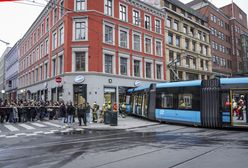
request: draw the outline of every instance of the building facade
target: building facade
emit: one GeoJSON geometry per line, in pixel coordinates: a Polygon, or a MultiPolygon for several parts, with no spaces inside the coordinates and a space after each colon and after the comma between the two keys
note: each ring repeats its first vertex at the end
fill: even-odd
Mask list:
{"type": "Polygon", "coordinates": [[[7,47],[6,49],[0,58],[0,100],[3,100],[1,101],[5,100],[5,55],[10,51],[11,47],[7,47]]]}
{"type": "Polygon", "coordinates": [[[172,81],[175,80],[186,80],[205,79],[209,79],[212,75],[211,49],[210,45],[209,34],[209,30],[207,26],[206,17],[195,11],[179,1],[175,0],[161,0],[161,5],[166,14],[165,35],[166,41],[165,48],[166,46],[167,64],[167,78],[172,81]]]}
{"type": "Polygon", "coordinates": [[[223,77],[227,77],[234,76],[240,74],[244,71],[244,65],[248,63],[243,62],[242,57],[243,59],[241,48],[241,34],[247,34],[247,16],[234,2],[221,8],[218,8],[208,1],[206,0],[195,0],[187,4],[187,5],[200,12],[208,17],[208,24],[211,31],[210,39],[211,41],[212,51],[213,71],[215,74],[215,76],[223,77]]]}
{"type": "Polygon", "coordinates": [[[59,100],[72,101],[76,104],[80,104],[87,101],[91,104],[96,101],[100,105],[107,101],[116,102],[122,102],[124,93],[127,88],[150,83],[164,81],[166,78],[165,67],[164,36],[164,13],[156,8],[138,0],[99,0],[97,4],[95,0],[61,0],[55,2],[58,4],[49,3],[37,19],[26,33],[20,42],[20,70],[19,83],[20,87],[19,92],[19,97],[40,100],[50,100],[55,101],[59,100]],[[60,84],[55,81],[62,80],[60,84]]]}
{"type": "Polygon", "coordinates": [[[6,98],[10,103],[13,99],[14,102],[17,98],[17,88],[18,82],[19,64],[19,46],[18,48],[19,42],[17,42],[5,56],[5,90],[6,98]]]}

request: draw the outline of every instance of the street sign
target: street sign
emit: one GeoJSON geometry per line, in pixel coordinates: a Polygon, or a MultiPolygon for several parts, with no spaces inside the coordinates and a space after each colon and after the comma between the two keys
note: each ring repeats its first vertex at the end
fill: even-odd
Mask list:
{"type": "Polygon", "coordinates": [[[57,83],[61,83],[62,82],[62,78],[58,76],[55,78],[55,80],[57,83]]]}

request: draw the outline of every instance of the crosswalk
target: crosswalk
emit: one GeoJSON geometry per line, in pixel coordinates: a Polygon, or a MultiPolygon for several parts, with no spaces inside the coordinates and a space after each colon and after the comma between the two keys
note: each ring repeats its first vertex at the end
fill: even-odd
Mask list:
{"type": "Polygon", "coordinates": [[[3,138],[15,138],[21,136],[25,136],[29,137],[30,136],[34,136],[42,134],[45,135],[49,134],[53,134],[57,132],[65,133],[66,132],[74,131],[75,130],[77,131],[84,130],[80,128],[78,129],[62,127],[63,126],[58,123],[55,123],[51,121],[46,121],[42,122],[36,122],[18,123],[14,124],[8,123],[0,124],[0,139],[3,138]]]}

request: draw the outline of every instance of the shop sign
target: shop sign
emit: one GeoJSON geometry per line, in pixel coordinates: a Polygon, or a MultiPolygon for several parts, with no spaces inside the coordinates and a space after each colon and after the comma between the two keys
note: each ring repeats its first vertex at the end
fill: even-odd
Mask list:
{"type": "Polygon", "coordinates": [[[55,80],[57,83],[61,83],[62,82],[62,78],[58,76],[55,78],[55,80]]]}
{"type": "Polygon", "coordinates": [[[75,83],[80,83],[84,82],[85,78],[84,76],[80,75],[78,76],[76,76],[74,80],[75,83]]]}
{"type": "Polygon", "coordinates": [[[134,82],[134,86],[139,87],[137,86],[141,86],[141,81],[138,81],[138,80],[134,82]]]}

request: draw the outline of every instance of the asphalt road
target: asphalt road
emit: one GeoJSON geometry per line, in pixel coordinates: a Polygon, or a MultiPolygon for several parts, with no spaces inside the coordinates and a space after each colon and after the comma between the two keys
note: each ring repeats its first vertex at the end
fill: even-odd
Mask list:
{"type": "Polygon", "coordinates": [[[140,128],[123,130],[111,130],[105,131],[85,129],[81,131],[61,132],[53,134],[32,136],[29,137],[7,138],[0,140],[0,167],[3,168],[68,168],[118,168],[136,168],[140,167],[145,168],[213,168],[246,168],[248,165],[248,132],[237,130],[220,130],[199,128],[180,126],[162,124],[140,128]]]}

